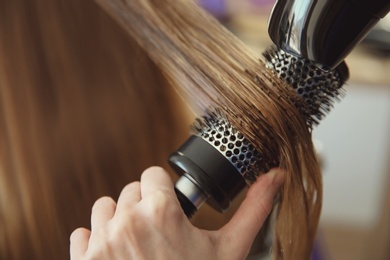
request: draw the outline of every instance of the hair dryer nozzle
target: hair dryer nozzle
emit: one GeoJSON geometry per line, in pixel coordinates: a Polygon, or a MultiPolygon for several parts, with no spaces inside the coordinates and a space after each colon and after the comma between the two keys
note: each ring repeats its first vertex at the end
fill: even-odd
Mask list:
{"type": "Polygon", "coordinates": [[[311,0],[278,0],[275,5],[269,20],[269,34],[273,42],[281,49],[289,53],[327,66],[330,68],[335,68],[365,36],[368,32],[379,20],[382,17],[389,12],[390,6],[390,0],[352,0],[348,1],[330,0],[313,1],[311,0]]]}

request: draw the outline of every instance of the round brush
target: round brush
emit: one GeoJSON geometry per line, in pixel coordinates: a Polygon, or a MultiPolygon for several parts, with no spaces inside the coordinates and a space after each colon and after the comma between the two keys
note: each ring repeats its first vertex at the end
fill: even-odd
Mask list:
{"type": "MultiPolygon", "coordinates": [[[[306,119],[309,128],[317,124],[331,108],[333,103],[344,92],[340,89],[348,77],[348,68],[343,60],[350,51],[358,44],[373,25],[382,17],[388,13],[390,6],[388,0],[365,1],[361,0],[342,2],[334,0],[317,1],[295,0],[279,0],[275,4],[269,23],[269,35],[276,45],[264,52],[267,67],[279,77],[289,84],[305,102],[306,106],[295,105],[306,119]]],[[[258,176],[279,164],[273,158],[254,147],[226,118],[219,110],[215,109],[199,119],[193,128],[194,134],[175,152],[170,156],[169,161],[172,166],[181,176],[174,186],[183,210],[187,216],[191,217],[202,204],[206,201],[217,210],[223,212],[228,208],[231,202],[241,190],[255,181],[258,176]]]]}
{"type": "MultiPolygon", "coordinates": [[[[170,156],[169,162],[178,174],[182,175],[176,183],[175,188],[178,197],[185,214],[191,217],[202,204],[206,201],[215,209],[222,212],[229,208],[231,201],[248,185],[254,182],[259,175],[266,172],[279,164],[260,151],[256,149],[239,131],[235,129],[219,109],[208,112],[203,118],[198,119],[192,128],[194,133],[179,149],[170,156]]],[[[342,92],[341,87],[348,77],[348,70],[344,62],[335,69],[326,70],[317,66],[313,62],[290,55],[279,49],[272,47],[264,53],[267,63],[267,67],[273,70],[278,76],[286,81],[307,103],[306,109],[299,108],[307,119],[308,126],[318,122],[331,107],[333,102],[342,92]]]]}

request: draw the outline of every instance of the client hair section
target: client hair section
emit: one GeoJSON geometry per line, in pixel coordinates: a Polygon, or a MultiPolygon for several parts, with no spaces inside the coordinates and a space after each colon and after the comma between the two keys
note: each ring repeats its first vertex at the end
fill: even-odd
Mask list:
{"type": "Polygon", "coordinates": [[[186,138],[191,119],[187,119],[184,105],[155,64],[135,42],[93,1],[66,0],[36,1],[23,0],[19,1],[0,1],[0,215],[0,259],[69,259],[69,237],[72,231],[82,225],[88,228],[92,205],[100,196],[110,196],[117,199],[120,192],[127,183],[138,180],[143,170],[152,165],[160,165],[168,168],[167,155],[186,138]]]}

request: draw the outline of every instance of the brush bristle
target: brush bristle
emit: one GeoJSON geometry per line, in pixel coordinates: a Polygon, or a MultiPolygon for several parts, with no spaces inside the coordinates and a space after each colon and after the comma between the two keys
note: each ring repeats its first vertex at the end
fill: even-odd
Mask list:
{"type": "Polygon", "coordinates": [[[305,101],[309,110],[309,116],[307,119],[309,125],[316,124],[330,111],[333,106],[335,100],[339,101],[344,94],[344,90],[342,86],[348,77],[348,70],[344,62],[335,69],[327,69],[307,59],[299,58],[273,46],[264,52],[263,54],[267,62],[267,67],[273,71],[280,78],[287,82],[305,101]]]}

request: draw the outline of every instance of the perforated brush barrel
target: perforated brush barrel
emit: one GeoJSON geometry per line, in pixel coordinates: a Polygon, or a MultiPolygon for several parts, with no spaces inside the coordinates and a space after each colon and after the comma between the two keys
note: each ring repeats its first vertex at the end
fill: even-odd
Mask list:
{"type": "Polygon", "coordinates": [[[260,163],[262,158],[260,154],[248,140],[246,140],[242,134],[231,126],[226,119],[218,118],[215,114],[212,116],[207,118],[207,126],[199,130],[197,135],[214,147],[220,153],[232,164],[235,169],[244,179],[249,184],[253,183],[258,175],[258,171],[262,169],[260,163]]]}
{"type": "Polygon", "coordinates": [[[307,59],[300,58],[294,55],[288,53],[276,47],[271,47],[263,53],[267,63],[266,62],[267,67],[273,71],[280,78],[287,82],[305,101],[309,110],[306,114],[307,120],[310,126],[313,123],[317,124],[331,109],[335,100],[339,100],[339,97],[343,95],[342,87],[349,76],[348,69],[345,62],[341,62],[335,69],[319,64],[307,59]]]}
{"type": "MultiPolygon", "coordinates": [[[[255,181],[258,176],[273,167],[278,166],[273,162],[267,161],[261,151],[257,151],[240,132],[235,129],[221,113],[210,113],[201,120],[201,126],[195,128],[195,135],[191,136],[177,151],[170,156],[169,161],[171,165],[181,176],[175,187],[181,205],[186,215],[191,217],[195,212],[205,201],[220,212],[225,211],[240,191],[255,181]]],[[[329,112],[334,102],[342,93],[341,87],[348,77],[348,70],[344,61],[333,70],[304,59],[300,59],[273,46],[264,53],[266,64],[278,77],[286,81],[305,101],[307,105],[305,108],[297,107],[306,118],[309,127],[319,122],[327,112],[329,112]]]]}

